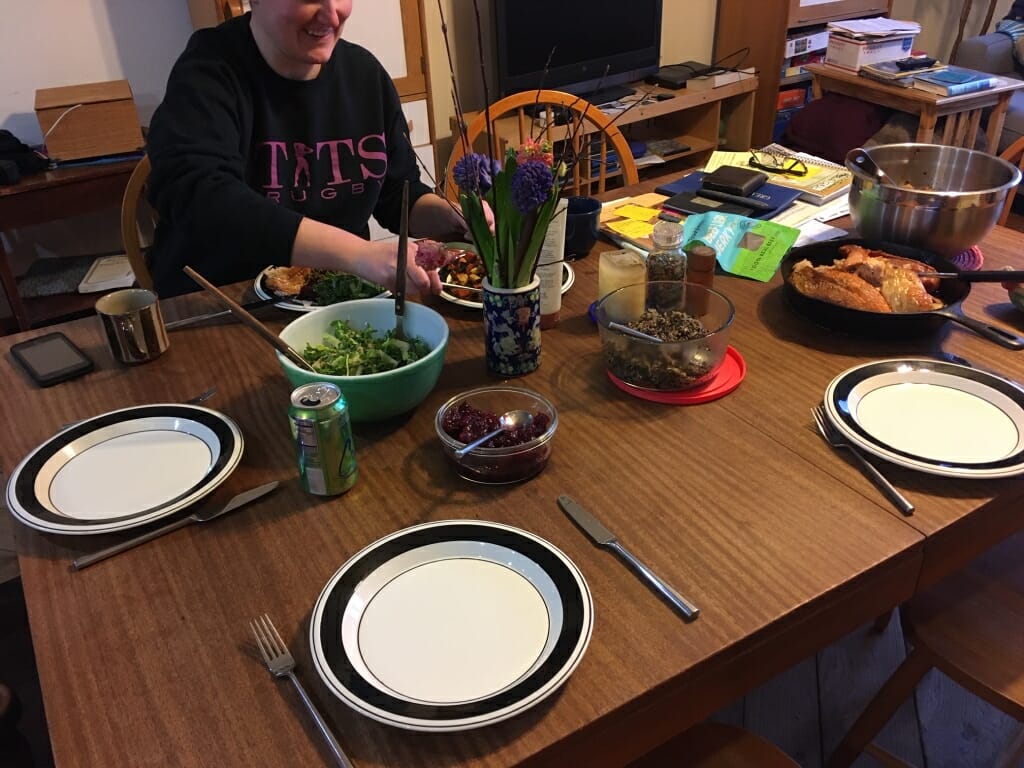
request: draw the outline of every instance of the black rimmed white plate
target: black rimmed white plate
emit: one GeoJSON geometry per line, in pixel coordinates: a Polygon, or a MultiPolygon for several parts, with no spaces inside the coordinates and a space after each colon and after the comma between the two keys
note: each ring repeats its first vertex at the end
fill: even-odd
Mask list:
{"type": "Polygon", "coordinates": [[[828,417],[852,443],[894,464],[942,476],[969,478],[1000,478],[1024,473],[1024,390],[1018,384],[976,368],[928,359],[893,359],[856,366],[837,376],[827,387],[824,402],[828,417]]]}
{"type": "Polygon", "coordinates": [[[237,424],[226,416],[206,408],[177,404],[157,404],[123,409],[93,417],[55,435],[30,453],[11,474],[6,491],[7,506],[15,517],[27,525],[45,532],[82,535],[125,530],[140,526],[183,509],[213,491],[237,466],[243,453],[243,439],[237,424]]]}
{"type": "Polygon", "coordinates": [[[355,710],[371,718],[404,729],[441,732],[466,730],[495,723],[526,711],[559,688],[577,666],[589,642],[594,618],[591,594],[579,570],[561,551],[531,533],[501,524],[467,520],[452,520],[422,524],[393,533],[358,552],[329,580],[316,603],[311,620],[310,643],[315,667],[329,689],[355,710]]]}
{"type": "MultiPolygon", "coordinates": [[[[327,305],[319,304],[311,300],[301,299],[296,296],[284,297],[270,290],[266,284],[267,271],[275,267],[266,267],[256,278],[253,285],[253,289],[258,298],[265,300],[279,298],[274,306],[290,311],[299,312],[310,312],[327,305]]],[[[390,291],[385,291],[368,298],[377,298],[391,296],[390,291]]]]}

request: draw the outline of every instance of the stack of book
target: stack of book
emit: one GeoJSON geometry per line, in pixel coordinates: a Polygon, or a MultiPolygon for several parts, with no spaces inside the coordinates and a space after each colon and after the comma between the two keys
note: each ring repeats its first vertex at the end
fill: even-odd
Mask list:
{"type": "Polygon", "coordinates": [[[780,74],[782,78],[792,77],[806,72],[805,67],[808,64],[821,63],[825,61],[825,50],[812,52],[796,55],[790,58],[784,59],[780,74]]]}
{"type": "Polygon", "coordinates": [[[916,75],[912,84],[915,88],[944,97],[963,95],[996,87],[1000,82],[999,78],[988,74],[952,66],[940,71],[916,75]]]}
{"type": "Polygon", "coordinates": [[[761,151],[778,157],[799,159],[806,166],[808,173],[802,176],[780,173],[768,173],[773,184],[788,187],[800,191],[800,199],[815,205],[822,205],[848,193],[853,181],[852,173],[845,167],[807,153],[797,152],[774,142],[766,146],[761,151]]]}
{"type": "Polygon", "coordinates": [[[859,71],[859,75],[901,87],[910,87],[914,85],[914,80],[917,76],[945,70],[947,66],[937,61],[930,66],[913,69],[901,68],[896,61],[886,61],[863,65],[859,71]]]}

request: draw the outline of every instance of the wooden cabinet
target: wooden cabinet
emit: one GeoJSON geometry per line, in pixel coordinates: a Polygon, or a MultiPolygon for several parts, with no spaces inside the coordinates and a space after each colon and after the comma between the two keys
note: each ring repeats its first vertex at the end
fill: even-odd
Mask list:
{"type": "Polygon", "coordinates": [[[782,74],[787,33],[818,24],[856,17],[889,14],[892,0],[835,0],[823,2],[812,0],[718,0],[713,57],[716,61],[734,54],[729,60],[740,66],[752,66],[757,69],[759,84],[755,103],[751,136],[754,145],[761,146],[771,142],[777,111],[778,93],[781,87],[811,81],[808,74],[783,79],[782,74]],[[736,52],[748,50],[744,57],[736,52]]]}

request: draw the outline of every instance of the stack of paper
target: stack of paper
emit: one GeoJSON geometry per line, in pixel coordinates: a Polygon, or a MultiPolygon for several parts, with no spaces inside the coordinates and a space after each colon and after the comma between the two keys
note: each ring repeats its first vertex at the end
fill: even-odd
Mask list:
{"type": "Polygon", "coordinates": [[[912,21],[903,21],[879,17],[870,19],[854,19],[835,22],[831,22],[827,25],[829,30],[855,39],[867,39],[871,38],[916,35],[920,33],[921,27],[919,23],[912,21]]]}

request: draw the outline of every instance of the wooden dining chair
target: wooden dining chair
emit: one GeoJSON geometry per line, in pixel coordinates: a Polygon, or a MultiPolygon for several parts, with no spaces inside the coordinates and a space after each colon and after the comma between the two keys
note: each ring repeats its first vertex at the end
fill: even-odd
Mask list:
{"type": "MultiPolygon", "coordinates": [[[[1015,141],[999,155],[1003,159],[1015,165],[1024,172],[1024,136],[1015,141]]],[[[997,223],[1001,226],[1005,226],[1011,212],[1011,208],[1017,192],[1017,186],[1013,186],[1009,191],[1005,200],[1003,208],[997,223]]]]}
{"type": "Polygon", "coordinates": [[[706,722],[692,727],[682,734],[630,764],[627,768],[799,768],[799,764],[770,742],[755,734],[740,727],[720,723],[706,722]]]}
{"type": "Polygon", "coordinates": [[[145,154],[132,173],[127,184],[121,206],[120,224],[123,247],[131,265],[136,281],[140,287],[152,290],[153,282],[146,261],[142,246],[138,221],[140,202],[143,198],[151,167],[149,157],[145,154]]]}
{"type": "MultiPolygon", "coordinates": [[[[564,189],[575,195],[588,195],[606,191],[608,179],[620,176],[624,185],[637,184],[640,176],[627,141],[611,119],[594,105],[578,96],[552,90],[534,90],[508,96],[492,104],[488,110],[478,113],[468,124],[466,132],[472,151],[488,153],[490,149],[489,136],[494,135],[495,155],[503,158],[506,146],[518,146],[529,138],[569,143],[568,154],[577,159],[570,169],[570,176],[564,189]]],[[[467,151],[457,134],[455,144],[447,166],[445,190],[449,200],[458,201],[458,191],[453,178],[454,165],[467,151]]],[[[555,157],[563,155],[556,146],[555,157]]]]}
{"type": "MultiPolygon", "coordinates": [[[[983,700],[1024,722],[1024,531],[993,548],[960,571],[912,599],[901,610],[904,633],[914,648],[851,727],[827,763],[830,768],[850,766],[862,752],[867,752],[887,765],[906,765],[894,755],[870,743],[928,671],[934,667],[983,700]]],[[[996,765],[1011,766],[1024,755],[1024,740],[1019,736],[1008,745],[996,765]]]]}

